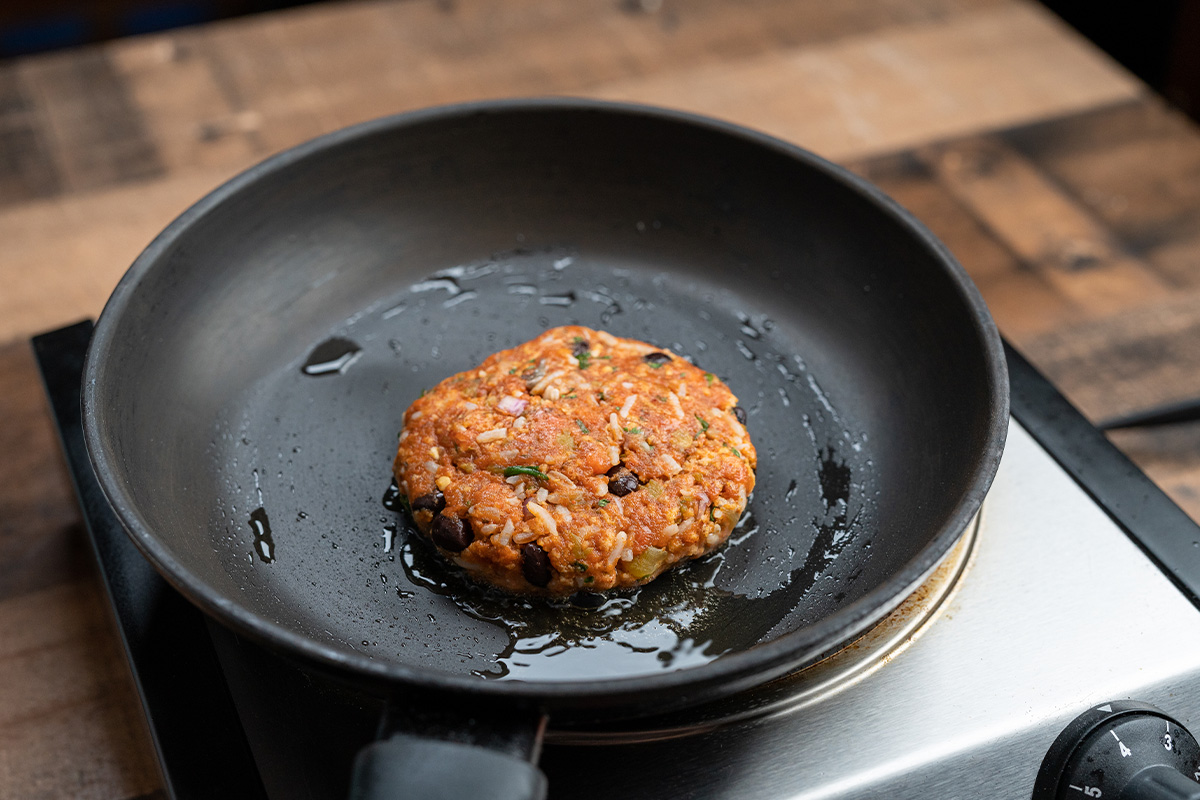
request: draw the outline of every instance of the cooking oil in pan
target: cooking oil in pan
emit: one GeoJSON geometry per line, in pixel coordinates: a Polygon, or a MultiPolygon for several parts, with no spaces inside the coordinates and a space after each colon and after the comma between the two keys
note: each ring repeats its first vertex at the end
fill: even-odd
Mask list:
{"type": "MultiPolygon", "coordinates": [[[[753,511],[754,497],[723,548],[677,567],[648,584],[629,590],[602,594],[580,593],[566,600],[510,596],[471,581],[463,572],[445,562],[413,528],[407,529],[399,553],[404,574],[413,587],[450,599],[459,611],[476,620],[496,625],[507,633],[508,642],[487,667],[472,671],[484,679],[563,680],[630,675],[699,665],[772,636],[781,620],[786,620],[815,585],[827,565],[848,543],[855,520],[848,515],[852,472],[831,447],[821,452],[819,472],[822,502],[827,512],[825,520],[813,520],[819,535],[800,566],[789,570],[787,581],[775,591],[750,596],[719,587],[718,579],[730,555],[760,530],[753,511]]],[[[385,507],[398,510],[398,493],[393,484],[384,495],[385,507]]]]}

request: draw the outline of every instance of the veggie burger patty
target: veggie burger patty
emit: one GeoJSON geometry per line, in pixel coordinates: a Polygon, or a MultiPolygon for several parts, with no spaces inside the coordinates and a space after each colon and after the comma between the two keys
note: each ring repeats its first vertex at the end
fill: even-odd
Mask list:
{"type": "Polygon", "coordinates": [[[565,596],[582,589],[597,591],[643,584],[682,560],[700,556],[726,541],[755,484],[756,452],[745,427],[745,413],[721,380],[671,353],[644,343],[575,325],[550,329],[534,340],[490,356],[477,368],[448,377],[406,410],[393,471],[417,526],[438,548],[474,578],[511,592],[565,596]]]}

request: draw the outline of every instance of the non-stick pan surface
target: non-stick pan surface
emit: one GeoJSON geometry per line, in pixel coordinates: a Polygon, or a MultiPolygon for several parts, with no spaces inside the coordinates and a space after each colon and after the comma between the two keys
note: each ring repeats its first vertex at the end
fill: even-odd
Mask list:
{"type": "Polygon", "coordinates": [[[980,503],[997,465],[1007,422],[1007,384],[998,336],[975,290],[943,248],[913,220],[867,184],[797,148],[723,124],[674,113],[576,100],[509,102],[433,110],[365,124],[290,150],[224,185],[173,223],[132,266],[99,320],[87,367],[84,402],[88,444],[101,482],[135,541],[176,587],[220,620],[297,655],[354,675],[467,692],[530,697],[561,709],[607,704],[635,714],[734,690],[814,659],[860,632],[899,601],[954,542],[980,503]],[[742,401],[759,454],[758,483],[746,516],[727,548],[641,590],[592,609],[498,600],[470,586],[405,531],[404,519],[382,505],[403,411],[423,389],[553,325],[579,323],[668,347],[723,378],[742,401]]]}

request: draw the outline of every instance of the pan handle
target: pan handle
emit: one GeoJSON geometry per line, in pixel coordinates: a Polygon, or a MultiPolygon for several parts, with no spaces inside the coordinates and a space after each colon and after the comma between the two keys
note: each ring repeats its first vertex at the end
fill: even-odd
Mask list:
{"type": "Polygon", "coordinates": [[[456,800],[463,798],[506,800],[545,800],[548,781],[536,764],[547,719],[545,713],[523,708],[462,707],[462,699],[435,709],[423,702],[418,707],[391,702],[381,722],[380,738],[360,750],[354,762],[349,800],[456,800]]]}

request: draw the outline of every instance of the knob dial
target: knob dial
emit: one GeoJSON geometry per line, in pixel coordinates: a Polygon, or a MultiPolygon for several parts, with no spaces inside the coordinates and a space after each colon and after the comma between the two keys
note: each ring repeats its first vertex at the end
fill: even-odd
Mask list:
{"type": "Polygon", "coordinates": [[[1180,724],[1155,706],[1134,701],[1116,701],[1089,710],[1074,720],[1055,741],[1042,764],[1034,789],[1033,800],[1081,800],[1085,798],[1107,798],[1111,800],[1200,800],[1200,743],[1180,724]]]}

